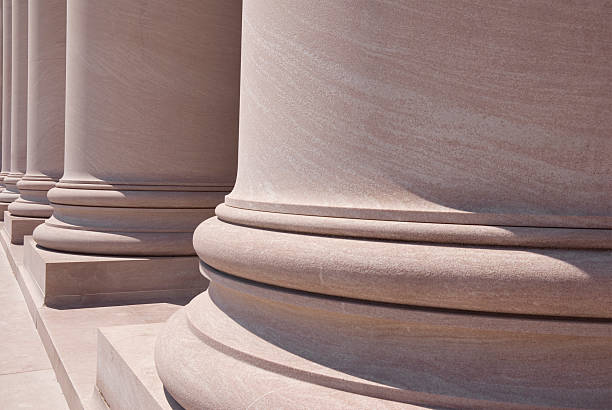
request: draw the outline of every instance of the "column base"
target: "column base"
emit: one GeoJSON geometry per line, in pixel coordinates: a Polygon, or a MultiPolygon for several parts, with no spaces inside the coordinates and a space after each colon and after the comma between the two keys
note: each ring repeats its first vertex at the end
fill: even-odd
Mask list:
{"type": "Polygon", "coordinates": [[[17,216],[13,215],[7,210],[3,212],[4,222],[5,220],[4,228],[6,231],[10,241],[13,244],[23,244],[24,240],[24,236],[28,236],[32,235],[33,231],[36,227],[44,222],[47,218],[38,218],[17,216]]]}
{"type": "Polygon", "coordinates": [[[160,334],[156,348],[156,361],[158,372],[168,392],[185,408],[246,408],[255,401],[262,408],[303,408],[305,403],[314,408],[403,408],[408,404],[437,407],[493,408],[569,407],[609,408],[609,377],[612,372],[612,335],[609,322],[550,318],[535,316],[501,315],[421,308],[330,297],[263,285],[233,277],[206,266],[205,270],[211,281],[209,289],[172,317],[160,334]]]}
{"type": "Polygon", "coordinates": [[[0,203],[6,204],[7,206],[19,197],[19,193],[18,192],[12,191],[6,188],[5,188],[0,191],[0,203]]]}
{"type": "Polygon", "coordinates": [[[26,237],[24,243],[24,265],[39,287],[45,305],[52,307],[74,307],[170,301],[186,297],[192,297],[205,290],[209,282],[198,272],[198,258],[191,257],[117,257],[75,254],[53,251],[39,247],[31,237],[26,237]]]}

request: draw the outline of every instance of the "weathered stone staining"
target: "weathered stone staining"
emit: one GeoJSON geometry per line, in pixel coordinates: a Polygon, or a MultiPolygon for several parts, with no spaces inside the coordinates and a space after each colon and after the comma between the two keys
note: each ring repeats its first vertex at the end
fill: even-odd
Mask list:
{"type": "Polygon", "coordinates": [[[143,10],[138,2],[88,0],[68,3],[65,164],[63,178],[47,195],[53,206],[53,216],[34,231],[34,238],[39,245],[49,249],[88,254],[167,256],[194,255],[192,240],[193,229],[203,220],[213,215],[215,207],[232,188],[236,174],[238,101],[240,54],[240,26],[234,17],[240,13],[240,1],[214,2],[188,1],[177,4],[163,0],[149,0],[143,10]]]}
{"type": "Polygon", "coordinates": [[[48,218],[52,213],[52,208],[47,199],[47,191],[54,186],[63,173],[65,84],[66,72],[66,0],[29,0],[28,39],[28,94],[27,117],[27,172],[17,184],[21,196],[8,207],[12,215],[25,217],[48,218]]]}
{"type": "Polygon", "coordinates": [[[157,341],[155,364],[167,390],[185,408],[244,408],[255,402],[263,408],[299,408],[306,402],[329,408],[373,407],[396,408],[410,403],[438,407],[609,407],[612,343],[612,201],[609,164],[612,157],[610,11],[603,3],[542,5],[471,2],[451,8],[427,1],[409,5],[375,1],[370,3],[326,2],[244,2],[243,17],[239,164],[236,185],[212,218],[202,223],[195,232],[194,245],[211,286],[171,319],[157,341]]]}
{"type": "Polygon", "coordinates": [[[13,1],[11,7],[12,11],[11,28],[11,68],[10,139],[10,171],[3,181],[5,187],[0,194],[0,202],[9,203],[20,197],[17,184],[26,171],[27,127],[28,46],[28,1],[13,1]]]}

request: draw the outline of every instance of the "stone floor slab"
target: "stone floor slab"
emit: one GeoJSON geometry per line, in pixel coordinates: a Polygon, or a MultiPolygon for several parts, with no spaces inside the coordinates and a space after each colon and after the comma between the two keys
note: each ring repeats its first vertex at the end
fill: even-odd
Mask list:
{"type": "Polygon", "coordinates": [[[67,403],[62,394],[52,369],[26,372],[12,374],[0,375],[0,408],[8,410],[17,409],[52,410],[59,410],[68,409],[67,403]]]}
{"type": "Polygon", "coordinates": [[[67,409],[67,404],[58,384],[50,362],[28,311],[27,307],[4,250],[0,249],[0,313],[0,371],[0,409],[67,409]]]}

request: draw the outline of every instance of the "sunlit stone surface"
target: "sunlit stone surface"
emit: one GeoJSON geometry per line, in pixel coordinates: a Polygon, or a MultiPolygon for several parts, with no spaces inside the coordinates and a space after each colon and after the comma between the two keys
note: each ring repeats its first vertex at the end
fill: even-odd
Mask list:
{"type": "Polygon", "coordinates": [[[284,1],[280,2],[244,2],[243,19],[239,162],[237,184],[213,217],[199,226],[193,242],[211,287],[171,319],[157,341],[156,366],[167,390],[184,408],[300,408],[307,404],[323,408],[394,408],[408,403],[440,407],[542,406],[604,408],[609,407],[611,363],[612,215],[611,160],[612,156],[611,11],[603,0],[579,4],[484,2],[451,3],[417,2],[284,1]]]}
{"type": "Polygon", "coordinates": [[[17,185],[21,196],[8,207],[11,214],[17,216],[46,218],[51,216],[52,209],[47,199],[47,191],[54,186],[63,173],[64,137],[64,115],[66,64],[66,0],[29,0],[28,71],[27,140],[27,172],[17,185]]]}
{"type": "Polygon", "coordinates": [[[11,80],[10,117],[10,170],[3,180],[4,188],[0,194],[0,202],[9,203],[14,201],[20,195],[16,184],[24,174],[26,169],[27,125],[28,47],[28,1],[13,1],[11,7],[11,39],[11,68],[9,76],[11,80]]]}
{"type": "Polygon", "coordinates": [[[238,23],[225,23],[239,12],[239,2],[216,3],[192,1],[178,3],[159,0],[140,2],[86,0],[68,2],[65,165],[63,178],[47,195],[54,207],[53,216],[35,230],[34,239],[43,247],[61,251],[110,255],[133,255],[166,256],[193,255],[192,234],[198,223],[212,215],[214,208],[232,188],[235,179],[237,147],[240,27],[238,23]]]}

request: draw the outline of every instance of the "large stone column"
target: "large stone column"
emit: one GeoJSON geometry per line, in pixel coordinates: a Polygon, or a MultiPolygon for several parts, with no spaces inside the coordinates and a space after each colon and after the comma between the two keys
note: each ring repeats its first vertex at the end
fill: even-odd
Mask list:
{"type": "MultiPolygon", "coordinates": [[[[1,170],[2,164],[2,144],[1,140],[2,120],[2,89],[3,77],[2,79],[3,74],[0,72],[0,191],[3,187],[3,181],[5,174],[3,174],[1,170]]],[[[3,4],[0,4],[0,35],[3,39],[3,32],[2,34],[3,28],[3,4]]],[[[4,40],[0,39],[0,55],[4,59],[3,52],[3,41],[4,40]]],[[[4,71],[2,65],[4,63],[0,63],[0,70],[4,71]]]]}
{"type": "MultiPolygon", "coordinates": [[[[10,171],[11,137],[11,123],[10,119],[11,109],[11,65],[12,55],[11,51],[12,25],[12,0],[3,0],[2,5],[2,59],[2,115],[2,160],[0,178],[3,192],[5,187],[4,180],[10,171]]],[[[3,218],[4,212],[7,208],[7,203],[0,202],[0,217],[3,218]]]]}
{"type": "Polygon", "coordinates": [[[10,171],[3,181],[5,188],[0,194],[0,202],[11,203],[20,195],[16,184],[26,172],[27,128],[27,112],[28,40],[28,1],[14,1],[12,5],[12,28],[11,90],[11,150],[10,171]]]}
{"type": "Polygon", "coordinates": [[[612,200],[611,169],[612,147],[612,47],[612,11],[603,0],[578,4],[475,1],[451,4],[438,2],[262,1],[244,3],[243,18],[239,165],[236,186],[213,217],[200,225],[193,238],[203,274],[211,280],[209,289],[172,318],[157,340],[157,369],[167,390],[184,408],[243,408],[255,404],[261,408],[395,408],[410,403],[437,407],[492,408],[519,406],[609,407],[612,366],[612,200]]]}
{"type": "Polygon", "coordinates": [[[27,172],[17,184],[20,194],[19,198],[10,204],[5,226],[12,243],[23,243],[23,235],[31,235],[34,228],[52,215],[52,208],[47,199],[47,191],[53,187],[63,173],[65,84],[66,70],[66,0],[30,0],[28,12],[28,61],[27,148],[27,172]]]}
{"type": "MultiPolygon", "coordinates": [[[[240,1],[209,1],[191,0],[177,3],[164,0],[110,1],[68,1],[65,160],[64,173],[57,186],[49,191],[48,197],[54,207],[53,216],[34,230],[33,239],[42,247],[71,253],[122,256],[168,257],[166,261],[182,261],[176,256],[185,256],[197,275],[192,240],[193,232],[198,223],[214,214],[214,208],[232,188],[235,180],[237,153],[239,69],[240,61],[240,1]]],[[[186,286],[177,279],[172,285],[173,270],[167,266],[158,273],[158,286],[186,286]]],[[[150,285],[156,281],[133,268],[118,281],[126,285],[128,275],[141,275],[140,285],[150,285]]],[[[87,280],[101,282],[93,274],[87,280]]]]}

